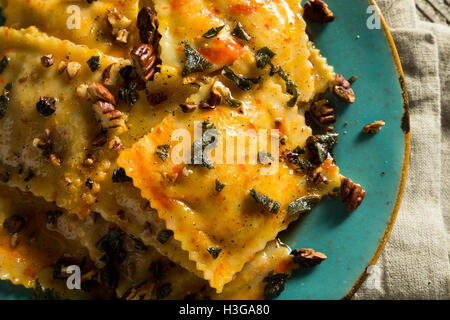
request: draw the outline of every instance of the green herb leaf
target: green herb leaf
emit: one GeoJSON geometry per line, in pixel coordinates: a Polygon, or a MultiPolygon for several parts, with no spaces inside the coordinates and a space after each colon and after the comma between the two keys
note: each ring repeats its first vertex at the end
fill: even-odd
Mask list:
{"type": "Polygon", "coordinates": [[[174,234],[175,233],[171,230],[169,230],[165,229],[160,231],[157,237],[157,239],[161,244],[165,244],[174,234]]]}
{"type": "Polygon", "coordinates": [[[333,152],[333,149],[338,141],[338,133],[331,133],[329,134],[312,136],[308,138],[307,143],[308,150],[312,153],[314,158],[314,162],[322,164],[333,152]]]}
{"type": "Polygon", "coordinates": [[[6,55],[4,55],[2,59],[1,61],[0,59],[0,75],[3,72],[9,63],[10,62],[10,58],[6,55]]]}
{"type": "Polygon", "coordinates": [[[217,259],[222,250],[221,248],[215,247],[210,247],[208,248],[207,249],[208,253],[214,258],[212,259],[217,259]]]}
{"type": "Polygon", "coordinates": [[[351,84],[352,84],[358,80],[358,76],[351,76],[347,81],[351,84]]]}
{"type": "Polygon", "coordinates": [[[276,55],[271,49],[267,47],[262,47],[256,54],[256,62],[257,68],[262,69],[264,69],[268,64],[271,68],[270,75],[272,76],[276,73],[276,69],[271,60],[276,55]]]}
{"type": "Polygon", "coordinates": [[[238,21],[238,23],[232,32],[232,35],[240,39],[245,41],[249,41],[251,38],[251,36],[247,34],[245,30],[244,30],[242,25],[238,21]]]}
{"type": "Polygon", "coordinates": [[[222,183],[217,179],[215,181],[216,186],[215,188],[217,192],[221,192],[225,187],[226,185],[222,183]]]}
{"type": "Polygon", "coordinates": [[[289,204],[288,209],[288,216],[291,216],[303,214],[308,212],[312,210],[316,204],[317,205],[320,201],[320,197],[316,196],[306,196],[301,198],[300,198],[293,202],[289,204]]]}
{"type": "Polygon", "coordinates": [[[253,188],[250,192],[250,196],[268,212],[273,214],[277,214],[280,208],[280,203],[270,198],[263,194],[256,192],[253,188]]]}
{"type": "Polygon", "coordinates": [[[212,28],[205,33],[202,37],[208,39],[216,37],[225,26],[224,24],[223,26],[215,27],[212,28]]]}
{"type": "Polygon", "coordinates": [[[119,229],[110,229],[107,234],[100,239],[96,244],[96,248],[104,254],[101,260],[107,263],[118,262],[122,262],[125,257],[126,253],[122,247],[124,235],[123,231],[119,229]]]}
{"type": "Polygon", "coordinates": [[[225,101],[233,108],[237,108],[241,106],[243,104],[240,101],[234,100],[227,97],[224,97],[225,101]]]}
{"type": "Polygon", "coordinates": [[[268,276],[267,276],[263,279],[263,283],[267,283],[264,289],[264,294],[267,300],[268,299],[273,299],[279,296],[284,289],[285,288],[284,286],[287,281],[289,277],[289,275],[285,273],[276,274],[272,271],[271,271],[268,276]]]}
{"type": "Polygon", "coordinates": [[[245,78],[235,73],[230,67],[226,66],[223,69],[223,75],[235,83],[240,89],[244,91],[248,91],[251,90],[254,84],[258,84],[260,80],[260,78],[245,78]]]}
{"type": "Polygon", "coordinates": [[[100,56],[92,56],[87,62],[88,65],[92,72],[94,72],[99,69],[101,68],[100,60],[100,56]]]}
{"type": "Polygon", "coordinates": [[[185,65],[182,72],[182,76],[185,77],[188,75],[193,73],[202,72],[213,67],[213,65],[204,58],[200,56],[200,54],[194,49],[191,46],[188,42],[185,42],[185,48],[184,50],[186,59],[185,64],[185,65]]]}
{"type": "Polygon", "coordinates": [[[170,145],[168,144],[164,145],[162,145],[157,147],[156,151],[156,155],[164,162],[166,161],[169,155],[169,153],[170,145]]]}
{"type": "Polygon", "coordinates": [[[105,266],[101,269],[100,270],[100,282],[104,285],[112,289],[116,289],[118,285],[119,277],[119,273],[116,266],[113,262],[107,262],[105,266]]]}
{"type": "Polygon", "coordinates": [[[12,89],[13,85],[12,83],[7,83],[1,95],[0,96],[0,118],[1,120],[4,116],[7,110],[8,104],[10,100],[10,93],[12,89]]]}
{"type": "Polygon", "coordinates": [[[289,77],[281,67],[280,67],[277,72],[281,78],[285,81],[286,85],[286,92],[294,97],[288,101],[287,105],[290,107],[294,107],[297,102],[299,96],[298,89],[296,85],[289,77]]]}
{"type": "Polygon", "coordinates": [[[132,178],[131,178],[126,175],[126,171],[122,168],[118,168],[120,169],[114,169],[112,177],[112,182],[115,183],[120,183],[131,182],[133,181],[132,178]]]}
{"type": "Polygon", "coordinates": [[[211,170],[215,169],[214,165],[208,157],[206,153],[217,146],[217,138],[220,134],[215,125],[211,121],[207,120],[202,123],[202,130],[206,130],[201,139],[195,140],[193,144],[193,154],[191,164],[196,165],[201,165],[201,166],[211,170]]]}
{"type": "Polygon", "coordinates": [[[119,97],[129,105],[130,107],[134,105],[137,101],[139,97],[138,93],[137,92],[137,83],[132,81],[125,87],[120,87],[119,90],[119,97]]]}

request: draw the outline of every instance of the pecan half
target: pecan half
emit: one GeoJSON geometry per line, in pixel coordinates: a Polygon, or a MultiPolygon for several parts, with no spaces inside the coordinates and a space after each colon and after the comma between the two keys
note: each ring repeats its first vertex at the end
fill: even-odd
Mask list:
{"type": "Polygon", "coordinates": [[[360,184],[355,184],[352,180],[346,177],[341,177],[341,201],[347,204],[346,208],[348,211],[352,211],[356,210],[363,201],[365,196],[365,192],[360,184]]]}
{"type": "Polygon", "coordinates": [[[323,261],[327,259],[326,255],[320,252],[317,252],[313,249],[307,248],[304,248],[300,249],[296,249],[291,252],[291,256],[292,254],[294,256],[293,261],[302,267],[307,268],[313,267],[320,264],[323,261]]]}
{"type": "Polygon", "coordinates": [[[150,7],[148,6],[141,9],[138,15],[137,22],[137,26],[139,30],[140,38],[142,43],[147,44],[154,44],[157,39],[157,15],[155,11],[150,7]]]}
{"type": "Polygon", "coordinates": [[[385,124],[385,121],[381,120],[382,121],[376,121],[372,123],[365,126],[364,125],[363,131],[364,133],[369,134],[374,134],[379,132],[385,124]]]}
{"type": "Polygon", "coordinates": [[[88,90],[89,94],[95,99],[100,100],[102,100],[111,104],[116,105],[116,101],[114,97],[110,91],[105,87],[101,84],[97,82],[93,82],[93,83],[89,85],[88,90]]]}
{"type": "Polygon", "coordinates": [[[97,101],[93,106],[97,118],[101,124],[103,129],[108,129],[121,127],[126,128],[125,122],[122,117],[122,113],[118,110],[116,110],[114,105],[108,102],[102,101],[97,101]]]}
{"type": "Polygon", "coordinates": [[[355,101],[355,95],[353,89],[349,86],[351,86],[350,82],[343,77],[342,75],[336,74],[336,75],[333,88],[333,93],[342,100],[347,102],[348,103],[354,103],[355,101]]]}
{"type": "Polygon", "coordinates": [[[328,6],[324,1],[320,0],[308,0],[304,5],[304,10],[303,17],[311,21],[319,23],[328,23],[334,21],[335,18],[332,11],[328,7],[328,6]]]}
{"type": "Polygon", "coordinates": [[[138,73],[142,79],[146,82],[152,79],[156,71],[156,53],[152,45],[146,44],[142,44],[137,46],[132,50],[131,55],[135,63],[136,68],[138,73]]]}
{"type": "Polygon", "coordinates": [[[335,122],[336,121],[334,109],[329,103],[330,102],[326,99],[322,99],[313,103],[312,108],[311,106],[311,111],[315,117],[319,120],[321,124],[330,124],[335,122]]]}

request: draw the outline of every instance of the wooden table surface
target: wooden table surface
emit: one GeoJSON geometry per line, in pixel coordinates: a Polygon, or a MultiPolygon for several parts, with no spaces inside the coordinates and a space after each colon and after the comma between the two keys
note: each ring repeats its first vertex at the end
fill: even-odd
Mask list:
{"type": "Polygon", "coordinates": [[[417,12],[421,20],[438,23],[450,25],[450,0],[415,0],[416,4],[417,12]]]}

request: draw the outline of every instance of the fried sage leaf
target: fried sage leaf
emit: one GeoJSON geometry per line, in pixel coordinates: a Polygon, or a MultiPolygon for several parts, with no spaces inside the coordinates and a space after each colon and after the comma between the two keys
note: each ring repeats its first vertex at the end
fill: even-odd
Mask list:
{"type": "Polygon", "coordinates": [[[307,146],[308,150],[312,153],[313,157],[313,162],[318,163],[322,163],[329,157],[327,156],[332,154],[334,148],[338,141],[338,133],[331,133],[329,134],[312,136],[307,139],[307,146]]]}
{"type": "Polygon", "coordinates": [[[223,69],[223,75],[235,83],[237,87],[244,91],[248,91],[251,90],[254,84],[258,84],[260,80],[260,78],[245,78],[235,73],[230,67],[226,66],[223,69]]]}
{"type": "Polygon", "coordinates": [[[218,180],[219,179],[216,179],[215,183],[216,187],[215,185],[215,189],[217,192],[221,192],[224,189],[226,185],[218,180]]]}
{"type": "Polygon", "coordinates": [[[272,76],[276,73],[276,69],[271,60],[276,55],[271,49],[267,47],[262,47],[256,54],[256,62],[257,68],[262,69],[264,69],[268,64],[271,68],[270,75],[272,76]]]}
{"type": "Polygon", "coordinates": [[[100,56],[92,56],[88,61],[87,59],[87,63],[91,71],[94,72],[99,69],[101,68],[100,60],[100,56]]]}
{"type": "Polygon", "coordinates": [[[273,214],[277,214],[280,208],[280,203],[270,198],[263,194],[256,192],[253,188],[250,192],[250,196],[259,204],[264,208],[264,210],[268,212],[273,214]]]}
{"type": "Polygon", "coordinates": [[[208,253],[214,258],[212,259],[217,259],[222,250],[221,248],[215,247],[210,247],[208,248],[207,249],[208,253]]]}
{"type": "Polygon", "coordinates": [[[251,38],[251,36],[247,34],[247,33],[243,28],[242,24],[238,22],[238,23],[232,32],[232,35],[235,37],[245,41],[249,41],[251,38]]]}
{"type": "Polygon", "coordinates": [[[291,216],[303,214],[308,212],[312,210],[316,204],[317,205],[320,201],[320,197],[316,196],[306,196],[301,198],[300,198],[293,202],[289,204],[288,209],[288,216],[291,216]]]}
{"type": "Polygon", "coordinates": [[[288,101],[287,105],[290,107],[294,107],[297,102],[299,96],[298,89],[296,85],[289,77],[284,70],[280,67],[277,72],[281,78],[285,81],[287,93],[293,96],[293,98],[288,101]]]}
{"type": "Polygon", "coordinates": [[[226,25],[222,25],[224,26],[214,27],[209,30],[204,34],[203,33],[202,37],[208,39],[216,37],[225,26],[226,25]]]}
{"type": "Polygon", "coordinates": [[[214,66],[204,58],[200,56],[200,54],[193,48],[191,46],[188,42],[185,42],[185,46],[184,50],[186,59],[184,67],[182,72],[182,76],[185,77],[189,74],[206,71],[214,66]]]}
{"type": "Polygon", "coordinates": [[[169,153],[170,145],[168,144],[164,145],[161,145],[157,147],[156,151],[156,155],[164,162],[166,161],[169,155],[169,153]]]}

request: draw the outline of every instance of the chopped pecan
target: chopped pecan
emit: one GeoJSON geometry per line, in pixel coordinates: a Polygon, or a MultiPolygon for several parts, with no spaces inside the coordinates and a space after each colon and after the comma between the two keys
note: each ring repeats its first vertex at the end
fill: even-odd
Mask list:
{"type": "Polygon", "coordinates": [[[41,63],[44,67],[48,68],[52,66],[54,64],[54,60],[53,55],[49,54],[51,55],[45,55],[41,57],[41,63]]]}
{"type": "Polygon", "coordinates": [[[188,113],[192,112],[198,108],[199,106],[199,104],[195,103],[184,103],[179,105],[182,110],[184,113],[188,113]]]}
{"type": "Polygon", "coordinates": [[[107,14],[107,19],[112,28],[112,35],[115,36],[117,41],[125,43],[128,41],[128,30],[126,30],[130,25],[132,21],[118,12],[118,11],[115,7],[113,10],[109,10],[107,14]]]}
{"type": "Polygon", "coordinates": [[[314,267],[314,266],[318,265],[323,261],[327,259],[326,255],[320,252],[317,252],[313,249],[308,248],[305,248],[301,249],[296,249],[291,252],[291,253],[294,257],[293,259],[295,263],[299,264],[299,266],[306,268],[314,267]]]}
{"type": "Polygon", "coordinates": [[[341,177],[341,201],[347,204],[346,209],[349,211],[353,211],[357,209],[364,199],[365,195],[365,191],[363,189],[360,184],[355,184],[353,181],[345,177],[341,177]]]}
{"type": "Polygon", "coordinates": [[[0,171],[0,181],[4,183],[7,183],[9,181],[10,177],[10,176],[9,172],[7,172],[1,173],[0,171]]]}
{"type": "Polygon", "coordinates": [[[135,63],[136,68],[138,73],[142,79],[146,82],[152,79],[156,71],[156,53],[152,45],[146,44],[142,44],[137,46],[132,50],[131,55],[135,63]]]}
{"type": "Polygon", "coordinates": [[[77,62],[69,62],[67,65],[66,69],[66,73],[69,78],[71,79],[77,76],[81,68],[81,64],[77,62]]]}
{"type": "Polygon", "coordinates": [[[153,106],[158,105],[167,100],[168,99],[167,94],[163,92],[158,92],[160,93],[150,94],[147,95],[149,104],[153,106]]]}
{"type": "Polygon", "coordinates": [[[336,120],[334,110],[334,108],[330,106],[329,101],[325,99],[323,99],[313,103],[311,110],[312,114],[319,120],[321,124],[330,124],[335,122],[336,120]]]}
{"type": "Polygon", "coordinates": [[[307,19],[314,22],[321,23],[326,23],[334,21],[335,18],[332,11],[328,7],[328,6],[324,1],[320,0],[308,0],[304,5],[304,11],[303,16],[307,19]]]}
{"type": "Polygon", "coordinates": [[[319,166],[311,172],[310,176],[308,178],[311,182],[317,185],[321,183],[328,184],[328,181],[326,177],[322,174],[323,170],[324,169],[320,166],[319,166]]]}
{"type": "Polygon", "coordinates": [[[374,134],[379,132],[385,124],[385,121],[381,120],[382,121],[376,121],[372,123],[365,126],[364,125],[363,131],[364,133],[369,134],[374,134]]]}
{"type": "Polygon", "coordinates": [[[88,90],[89,94],[95,99],[104,101],[114,105],[116,105],[116,101],[114,97],[110,91],[105,87],[101,84],[97,82],[93,82],[90,86],[89,84],[88,90]]]}
{"type": "Polygon", "coordinates": [[[62,74],[66,69],[67,67],[67,63],[64,61],[60,61],[60,63],[58,65],[57,72],[58,74],[62,74]]]}
{"type": "Polygon", "coordinates": [[[333,92],[336,96],[345,101],[348,103],[354,103],[355,101],[355,95],[353,89],[349,86],[351,86],[350,82],[343,77],[342,75],[336,74],[336,75],[333,87],[333,92]]]}
{"type": "Polygon", "coordinates": [[[118,80],[119,76],[120,65],[118,63],[114,63],[110,65],[103,71],[102,78],[102,82],[104,85],[108,85],[112,86],[116,85],[118,80]]]}
{"type": "Polygon", "coordinates": [[[122,29],[118,31],[116,39],[119,42],[124,43],[128,43],[129,31],[125,29],[122,29]]]}
{"type": "Polygon", "coordinates": [[[122,117],[122,113],[118,110],[116,110],[114,105],[108,102],[102,101],[97,101],[93,106],[97,118],[101,124],[103,129],[108,129],[121,127],[126,128],[125,122],[122,117]]]}
{"type": "Polygon", "coordinates": [[[137,22],[137,26],[139,30],[141,42],[145,44],[154,44],[157,39],[157,15],[155,11],[150,7],[148,6],[141,9],[138,15],[137,22]]]}

